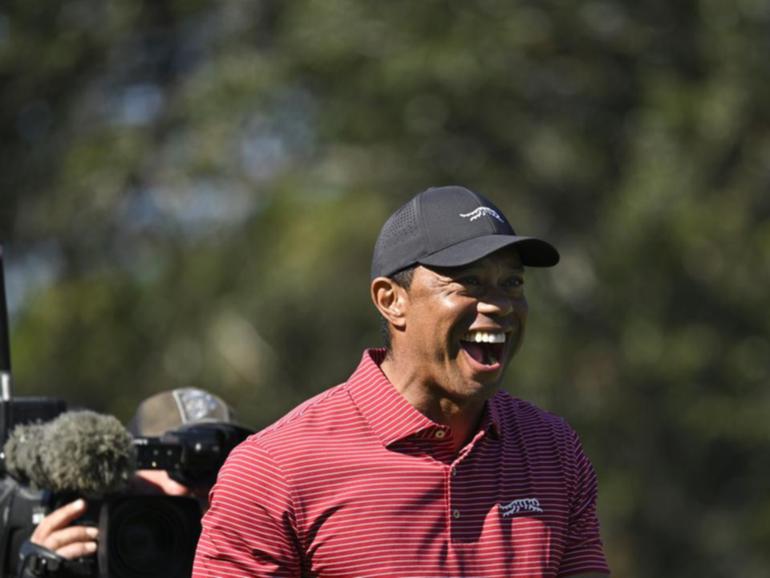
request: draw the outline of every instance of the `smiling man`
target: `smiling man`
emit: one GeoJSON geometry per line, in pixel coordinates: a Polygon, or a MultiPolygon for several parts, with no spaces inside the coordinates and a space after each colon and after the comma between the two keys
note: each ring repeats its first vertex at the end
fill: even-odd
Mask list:
{"type": "Polygon", "coordinates": [[[489,200],[463,187],[428,188],[397,210],[383,226],[376,244],[372,265],[371,296],[386,325],[387,348],[368,350],[350,380],[309,400],[232,452],[215,485],[196,557],[194,576],[290,576],[595,577],[608,575],[596,515],[596,477],[575,433],[563,420],[499,390],[505,370],[523,342],[528,310],[524,292],[525,267],[551,267],[560,260],[557,251],[544,240],[517,236],[505,217],[489,200]]]}

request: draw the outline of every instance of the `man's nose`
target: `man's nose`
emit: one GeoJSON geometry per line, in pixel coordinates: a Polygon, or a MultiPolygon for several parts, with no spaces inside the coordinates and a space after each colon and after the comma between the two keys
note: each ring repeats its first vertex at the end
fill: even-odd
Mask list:
{"type": "Polygon", "coordinates": [[[486,315],[503,317],[511,314],[514,310],[516,300],[512,297],[504,292],[497,289],[488,289],[480,298],[477,307],[478,312],[486,315]]]}

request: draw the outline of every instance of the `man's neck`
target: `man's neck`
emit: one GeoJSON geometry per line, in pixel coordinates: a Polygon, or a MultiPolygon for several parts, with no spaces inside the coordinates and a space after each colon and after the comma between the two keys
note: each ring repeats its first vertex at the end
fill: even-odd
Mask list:
{"type": "Polygon", "coordinates": [[[412,406],[434,422],[444,425],[449,426],[452,432],[453,451],[457,452],[471,441],[477,431],[485,409],[485,399],[472,398],[459,401],[451,398],[444,393],[441,388],[417,378],[414,374],[402,365],[395,363],[392,357],[388,355],[381,365],[381,370],[396,389],[412,406]]]}

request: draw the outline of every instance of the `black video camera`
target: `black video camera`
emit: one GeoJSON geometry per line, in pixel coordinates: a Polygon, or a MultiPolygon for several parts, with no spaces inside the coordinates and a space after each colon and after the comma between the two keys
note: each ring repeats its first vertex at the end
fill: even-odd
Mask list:
{"type": "MultiPolygon", "coordinates": [[[[75,523],[99,527],[99,542],[96,556],[37,568],[38,575],[113,578],[183,578],[191,575],[195,548],[200,531],[201,506],[195,498],[137,494],[125,490],[95,499],[86,498],[89,506],[85,515],[75,523]]],[[[191,488],[210,487],[229,452],[252,431],[229,423],[198,423],[184,426],[158,437],[133,437],[133,468],[166,470],[173,479],[191,488]]],[[[0,473],[0,576],[17,577],[22,559],[20,553],[25,542],[46,514],[80,496],[76,492],[56,492],[40,487],[40,481],[30,484],[28,479],[16,479],[7,472],[3,461],[0,473]]],[[[5,442],[15,426],[36,423],[45,428],[68,415],[66,402],[49,398],[17,398],[0,402],[0,446],[10,448],[5,442]]],[[[37,460],[24,457],[34,465],[37,460]]]]}
{"type": "Polygon", "coordinates": [[[166,470],[171,478],[190,488],[209,487],[213,486],[217,473],[231,450],[254,431],[235,424],[220,422],[201,422],[187,424],[166,433],[159,437],[143,437],[135,436],[133,442],[137,452],[137,469],[159,469],[166,470]]]}
{"type": "Polygon", "coordinates": [[[229,451],[252,432],[235,424],[218,422],[189,424],[157,437],[132,437],[112,416],[100,416],[115,422],[102,438],[96,429],[78,429],[81,420],[85,426],[101,423],[68,411],[66,401],[50,398],[14,398],[12,394],[10,345],[4,280],[3,249],[0,244],[0,450],[0,578],[13,578],[23,569],[25,575],[66,577],[73,576],[108,578],[188,578],[191,574],[195,548],[200,531],[201,506],[196,498],[135,494],[118,484],[101,484],[102,477],[120,481],[130,478],[136,469],[165,469],[172,478],[191,488],[210,487],[229,451]],[[27,541],[35,528],[47,514],[78,497],[85,497],[89,505],[87,513],[75,523],[98,526],[99,540],[96,556],[67,562],[27,541]],[[103,442],[98,448],[87,444],[92,440],[118,439],[120,444],[103,442]],[[61,431],[52,429],[57,422],[69,426],[61,431]],[[46,473],[44,463],[50,457],[52,465],[46,473]],[[65,476],[69,482],[58,484],[65,476]],[[97,487],[106,489],[85,491],[97,487]]]}

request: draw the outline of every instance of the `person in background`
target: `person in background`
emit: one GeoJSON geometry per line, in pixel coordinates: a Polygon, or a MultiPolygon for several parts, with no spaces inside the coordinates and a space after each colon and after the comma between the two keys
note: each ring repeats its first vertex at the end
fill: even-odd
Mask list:
{"type": "MultiPolygon", "coordinates": [[[[375,244],[369,293],[386,326],[384,348],[367,350],[349,380],[311,399],[234,449],[219,474],[197,547],[194,577],[325,576],[440,576],[597,577],[609,575],[596,517],[597,478],[575,432],[561,419],[499,389],[504,375],[523,341],[529,312],[523,284],[530,268],[555,266],[560,256],[552,245],[538,238],[518,236],[503,213],[489,200],[461,186],[431,188],[413,197],[386,221],[375,244]]],[[[318,287],[319,294],[335,289],[318,287]]]]}
{"type": "MultiPolygon", "coordinates": [[[[237,424],[232,408],[217,396],[201,389],[189,387],[161,392],[146,399],[140,403],[128,426],[129,432],[135,437],[157,437],[186,425],[212,423],[237,424]]],[[[97,528],[74,523],[86,513],[88,505],[84,499],[78,499],[47,514],[36,527],[29,539],[30,544],[43,549],[48,556],[53,555],[69,561],[96,553],[99,536],[97,528]]],[[[158,494],[196,498],[203,513],[207,507],[207,496],[211,486],[188,487],[175,480],[164,470],[138,470],[126,490],[125,494],[158,494]]],[[[49,577],[57,574],[48,572],[49,577]]]]}

